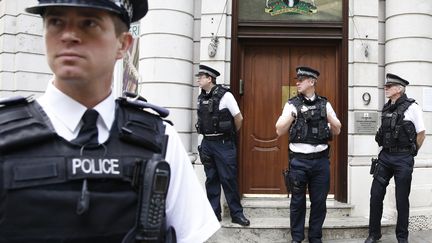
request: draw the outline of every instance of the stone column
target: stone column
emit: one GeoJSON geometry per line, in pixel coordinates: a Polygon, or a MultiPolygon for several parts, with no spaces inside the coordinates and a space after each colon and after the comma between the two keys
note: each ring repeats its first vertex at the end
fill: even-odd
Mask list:
{"type": "MultiPolygon", "coordinates": [[[[386,0],[386,18],[385,26],[386,30],[385,41],[385,71],[399,75],[410,82],[406,92],[409,97],[414,98],[424,111],[423,113],[427,137],[415,160],[415,165],[410,197],[410,230],[428,229],[432,229],[432,201],[430,177],[432,170],[432,143],[430,143],[432,126],[432,113],[430,108],[425,110],[426,105],[431,103],[431,95],[426,92],[432,93],[432,81],[431,83],[432,72],[432,1],[424,0],[398,1],[386,0]]],[[[388,200],[391,206],[389,210],[393,210],[394,215],[396,215],[394,197],[388,200]]],[[[388,189],[388,195],[394,195],[394,183],[393,179],[388,189]]]]}
{"type": "MultiPolygon", "coordinates": [[[[231,18],[232,20],[231,9],[232,4],[231,0],[201,0],[201,19],[200,24],[201,26],[199,34],[200,41],[199,46],[199,58],[194,66],[195,74],[198,70],[198,64],[205,64],[219,71],[221,75],[216,80],[218,84],[223,84],[229,87],[231,82],[230,78],[231,46],[231,18]],[[212,54],[209,51],[209,46],[213,38],[217,37],[217,44],[216,53],[212,54]]],[[[222,215],[227,215],[228,213],[225,197],[222,191],[221,201],[222,207],[222,215]]],[[[199,89],[195,83],[193,107],[196,111],[197,97],[199,93],[199,89]]],[[[201,179],[204,183],[205,175],[202,168],[197,168],[196,170],[201,179]]],[[[200,143],[201,136],[195,135],[194,143],[200,143]]],[[[194,124],[196,121],[196,114],[194,114],[194,124]]]]}
{"type": "MultiPolygon", "coordinates": [[[[367,131],[367,132],[356,130],[356,119],[360,119],[358,116],[364,117],[364,114],[372,114],[376,115],[379,105],[379,66],[380,54],[379,49],[380,27],[379,23],[380,9],[380,1],[369,1],[366,5],[364,1],[356,0],[350,0],[349,5],[349,65],[349,79],[348,83],[349,93],[349,117],[348,124],[341,124],[348,127],[348,202],[356,206],[352,211],[352,216],[365,216],[369,214],[369,201],[364,199],[368,197],[372,178],[369,174],[370,160],[371,156],[376,156],[378,147],[374,143],[374,132],[367,131]],[[367,96],[370,95],[370,102],[366,102],[362,99],[367,96]]],[[[372,127],[370,130],[377,130],[372,127]]]]}
{"type": "Polygon", "coordinates": [[[147,98],[149,102],[169,108],[171,113],[168,119],[172,120],[176,129],[179,133],[187,151],[191,150],[191,123],[193,79],[193,38],[194,16],[194,1],[188,0],[178,0],[174,1],[166,0],[149,0],[149,11],[146,17],[141,20],[140,33],[140,54],[139,69],[142,79],[140,86],[140,94],[147,98]]]}
{"type": "Polygon", "coordinates": [[[417,94],[421,85],[431,84],[424,77],[432,77],[432,14],[432,2],[423,0],[413,0],[408,2],[404,1],[386,1],[386,24],[385,22],[386,34],[385,36],[386,40],[385,49],[386,57],[385,62],[386,68],[386,72],[394,73],[410,81],[410,85],[409,90],[412,95],[417,94]]]}

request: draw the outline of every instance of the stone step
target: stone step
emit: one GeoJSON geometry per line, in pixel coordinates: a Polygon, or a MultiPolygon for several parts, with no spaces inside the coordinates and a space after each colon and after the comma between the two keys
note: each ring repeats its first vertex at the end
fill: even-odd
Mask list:
{"type": "MultiPolygon", "coordinates": [[[[222,226],[220,230],[207,241],[207,243],[237,243],[248,242],[271,243],[276,242],[280,243],[285,242],[291,242],[289,218],[279,217],[262,217],[258,218],[254,217],[250,217],[251,225],[247,227],[243,227],[237,224],[231,223],[230,217],[225,217],[221,223],[222,226]]],[[[332,240],[350,239],[357,238],[366,238],[368,234],[368,219],[364,217],[351,217],[330,218],[326,218],[323,227],[323,242],[332,242],[332,240]]],[[[382,234],[390,234],[394,232],[394,223],[387,219],[382,219],[382,234]]],[[[308,225],[306,219],[305,236],[307,240],[307,231],[308,225]]]]}
{"type": "MultiPolygon", "coordinates": [[[[288,218],[289,216],[290,198],[285,197],[283,198],[264,198],[253,197],[242,199],[242,203],[244,210],[244,214],[248,217],[279,217],[288,218]]],[[[333,199],[328,199],[326,203],[327,205],[327,216],[325,216],[329,218],[340,217],[348,217],[353,206],[348,204],[339,202],[333,199]]],[[[311,201],[307,200],[307,217],[309,217],[310,207],[310,202],[311,201]]],[[[224,216],[229,216],[229,212],[226,208],[224,211],[224,216]]]]}
{"type": "MultiPolygon", "coordinates": [[[[247,197],[242,199],[242,203],[246,217],[250,218],[251,224],[249,227],[243,227],[237,224],[232,224],[229,212],[225,207],[223,220],[221,223],[222,227],[214,236],[207,241],[209,243],[220,243],[265,242],[291,242],[289,214],[290,198],[284,197],[247,197]]],[[[353,206],[346,203],[342,203],[332,199],[326,200],[327,208],[327,215],[323,227],[323,242],[331,242],[334,240],[338,240],[358,238],[366,238],[368,234],[368,219],[365,217],[356,217],[349,215],[353,206]]],[[[382,223],[382,234],[394,233],[394,221],[383,218],[382,223]]],[[[307,240],[307,232],[310,207],[310,201],[307,199],[307,210],[305,236],[307,240]]]]}

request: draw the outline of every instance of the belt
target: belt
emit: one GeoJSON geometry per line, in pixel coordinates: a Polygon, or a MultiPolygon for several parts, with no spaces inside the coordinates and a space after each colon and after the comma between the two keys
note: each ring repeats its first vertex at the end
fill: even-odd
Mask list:
{"type": "Polygon", "coordinates": [[[203,134],[204,137],[213,137],[222,136],[225,134],[221,133],[215,133],[213,134],[203,134]]]}
{"type": "Polygon", "coordinates": [[[289,157],[290,159],[294,158],[303,159],[310,159],[308,160],[314,159],[318,159],[326,157],[328,158],[329,152],[329,148],[328,148],[324,150],[319,152],[313,153],[304,154],[306,153],[300,153],[294,152],[290,150],[289,153],[289,157]]]}
{"type": "Polygon", "coordinates": [[[384,151],[391,153],[411,153],[412,151],[412,147],[408,146],[410,147],[395,147],[383,148],[384,151]]]}
{"type": "Polygon", "coordinates": [[[229,139],[232,137],[228,134],[203,134],[204,138],[205,139],[210,141],[225,140],[229,139]]]}

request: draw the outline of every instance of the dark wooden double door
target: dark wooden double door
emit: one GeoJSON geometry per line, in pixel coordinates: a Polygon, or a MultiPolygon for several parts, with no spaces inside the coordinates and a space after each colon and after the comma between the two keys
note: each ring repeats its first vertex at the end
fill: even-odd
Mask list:
{"type": "MultiPolygon", "coordinates": [[[[338,70],[339,66],[339,46],[331,43],[322,45],[280,44],[245,44],[241,49],[240,67],[239,102],[244,117],[244,121],[240,136],[239,159],[240,189],[243,194],[287,194],[281,172],[288,167],[288,136],[277,137],[275,130],[275,124],[282,111],[283,106],[289,97],[296,94],[296,73],[295,68],[300,65],[312,66],[321,72],[317,87],[317,93],[328,98],[338,115],[342,112],[339,108],[341,100],[337,98],[341,83],[338,70]]],[[[336,176],[340,161],[339,146],[337,137],[331,144],[331,177],[330,194],[335,193],[335,183],[343,183],[336,176]]]]}

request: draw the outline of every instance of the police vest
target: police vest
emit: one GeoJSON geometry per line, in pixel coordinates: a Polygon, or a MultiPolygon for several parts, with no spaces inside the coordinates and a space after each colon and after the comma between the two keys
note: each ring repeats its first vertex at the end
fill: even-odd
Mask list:
{"type": "Polygon", "coordinates": [[[328,125],[327,118],[327,113],[326,109],[327,99],[323,97],[317,95],[314,101],[306,100],[304,96],[300,94],[300,95],[294,97],[289,100],[289,104],[293,104],[297,111],[297,115],[295,121],[290,129],[290,134],[289,138],[290,142],[295,143],[320,144],[327,144],[330,138],[330,129],[328,125]]]}
{"type": "Polygon", "coordinates": [[[233,118],[228,108],[226,108],[219,110],[220,101],[226,92],[230,91],[220,85],[215,85],[212,89],[208,95],[203,89],[198,98],[198,120],[196,126],[198,134],[218,134],[220,133],[225,135],[230,136],[235,132],[235,128],[233,118]]]}
{"type": "Polygon", "coordinates": [[[401,152],[405,148],[415,148],[412,150],[416,150],[416,139],[417,135],[414,124],[410,121],[404,120],[404,113],[415,101],[414,99],[408,98],[405,94],[397,100],[395,104],[391,104],[390,101],[383,107],[382,114],[382,121],[381,126],[378,131],[376,135],[375,139],[379,146],[383,146],[384,149],[388,149],[393,148],[395,152],[401,152]]]}
{"type": "Polygon", "coordinates": [[[160,117],[145,111],[120,98],[116,102],[116,119],[111,129],[109,139],[100,146],[88,148],[70,143],[55,133],[51,124],[41,107],[35,102],[27,102],[22,99],[0,107],[0,242],[52,242],[48,240],[68,239],[72,242],[83,242],[83,240],[95,239],[91,242],[119,242],[135,224],[138,201],[138,195],[133,185],[137,164],[145,163],[156,153],[164,154],[167,140],[165,133],[165,125],[160,117]],[[83,199],[87,200],[85,210],[79,209],[83,199]]]}

